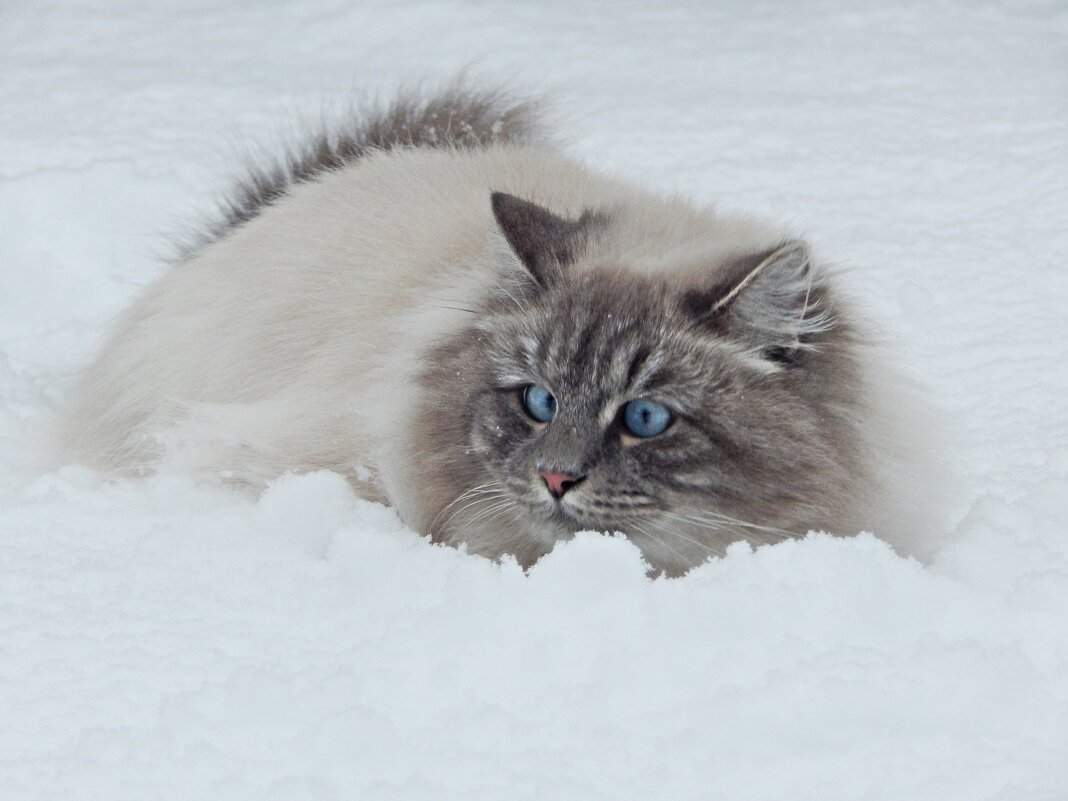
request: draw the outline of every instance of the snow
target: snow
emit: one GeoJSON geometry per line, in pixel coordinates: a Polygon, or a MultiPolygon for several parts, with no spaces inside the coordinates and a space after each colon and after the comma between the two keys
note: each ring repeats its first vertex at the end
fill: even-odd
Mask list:
{"type": "Polygon", "coordinates": [[[1040,800],[1068,798],[1068,366],[1068,170],[1068,11],[1062,2],[891,4],[693,4],[378,2],[140,4],[74,0],[5,6],[0,12],[0,684],[0,799],[41,799],[697,799],[1040,800]],[[403,81],[446,78],[466,67],[559,95],[555,116],[571,151],[634,180],[793,223],[847,270],[846,280],[948,420],[963,496],[927,565],[899,557],[870,534],[842,541],[819,535],[753,551],[742,545],[679,580],[648,580],[636,550],[623,540],[584,534],[524,573],[424,542],[386,509],[356,499],[337,475],[285,476],[258,499],[172,475],[118,484],[54,459],[44,440],[56,409],[114,313],[162,269],[167,238],[209,207],[245,150],[287,138],[300,123],[343,106],[355,91],[386,93],[403,81]]]}

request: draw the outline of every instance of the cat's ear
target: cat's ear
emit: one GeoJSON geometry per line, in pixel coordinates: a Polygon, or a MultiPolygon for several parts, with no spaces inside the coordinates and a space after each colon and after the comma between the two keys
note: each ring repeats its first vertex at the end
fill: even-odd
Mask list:
{"type": "Polygon", "coordinates": [[[823,294],[816,280],[807,245],[801,241],[791,241],[770,251],[739,260],[729,271],[729,279],[715,290],[709,316],[715,326],[752,343],[773,361],[785,361],[813,335],[827,330],[833,325],[823,294]]]}
{"type": "Polygon", "coordinates": [[[506,193],[492,192],[491,205],[494,217],[509,246],[536,282],[543,287],[548,287],[563,274],[563,270],[571,262],[595,218],[590,212],[586,212],[577,221],[561,217],[540,206],[506,193]]]}

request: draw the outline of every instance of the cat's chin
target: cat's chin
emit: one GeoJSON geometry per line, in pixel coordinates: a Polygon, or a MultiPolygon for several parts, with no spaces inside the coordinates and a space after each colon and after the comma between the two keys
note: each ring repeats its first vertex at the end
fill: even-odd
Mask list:
{"type": "Polygon", "coordinates": [[[580,531],[593,531],[609,533],[625,532],[625,522],[621,520],[612,520],[600,515],[594,515],[566,502],[541,502],[536,507],[536,511],[548,524],[557,529],[566,537],[580,531]]]}
{"type": "Polygon", "coordinates": [[[573,532],[583,530],[600,530],[602,523],[599,519],[595,519],[562,505],[560,505],[550,513],[549,518],[553,523],[569,529],[573,532]]]}

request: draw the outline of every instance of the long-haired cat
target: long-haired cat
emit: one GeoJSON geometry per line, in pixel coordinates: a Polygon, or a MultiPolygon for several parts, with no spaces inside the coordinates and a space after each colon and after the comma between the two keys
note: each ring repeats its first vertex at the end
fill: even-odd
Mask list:
{"type": "Polygon", "coordinates": [[[260,484],[286,471],[335,470],[365,497],[390,502],[416,531],[490,557],[512,554],[526,566],[580,529],[622,533],[639,546],[652,568],[676,575],[740,539],[765,544],[817,529],[846,535],[870,529],[900,544],[917,530],[914,456],[920,449],[856,313],[802,242],[778,226],[718,213],[675,197],[661,197],[591,170],[540,142],[534,106],[455,87],[428,99],[405,97],[340,134],[323,136],[275,169],[254,172],[226,207],[225,217],[178,266],[148,288],[122,317],[78,388],[61,430],[69,454],[94,467],[129,475],[152,470],[163,460],[217,478],[260,484]]]}

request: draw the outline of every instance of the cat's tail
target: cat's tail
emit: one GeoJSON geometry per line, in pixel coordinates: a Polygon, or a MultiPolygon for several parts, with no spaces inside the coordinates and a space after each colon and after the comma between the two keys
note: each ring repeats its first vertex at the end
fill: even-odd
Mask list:
{"type": "Polygon", "coordinates": [[[436,92],[409,90],[400,92],[388,103],[367,104],[348,115],[343,122],[321,127],[274,162],[249,166],[220,205],[218,216],[190,240],[181,245],[180,261],[258,215],[263,209],[286,194],[292,186],[313,179],[324,172],[340,169],[375,151],[411,148],[475,149],[497,144],[528,144],[544,139],[539,100],[518,98],[503,89],[472,88],[461,79],[436,92]]]}
{"type": "Polygon", "coordinates": [[[370,150],[394,149],[399,147],[476,148],[502,143],[527,143],[540,138],[542,132],[538,117],[539,101],[515,98],[503,89],[473,89],[460,82],[455,82],[444,90],[428,94],[411,90],[402,92],[389,104],[367,112],[354,122],[356,129],[342,134],[327,157],[344,164],[370,150]]]}

